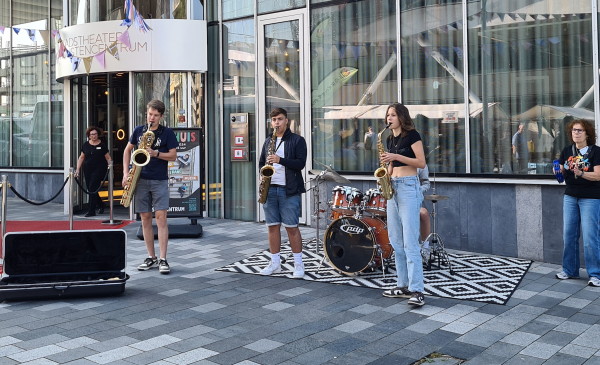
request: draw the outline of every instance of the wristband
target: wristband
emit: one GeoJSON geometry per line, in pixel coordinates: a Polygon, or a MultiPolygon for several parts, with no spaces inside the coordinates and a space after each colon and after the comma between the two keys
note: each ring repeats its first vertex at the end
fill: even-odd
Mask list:
{"type": "Polygon", "coordinates": [[[582,177],[584,176],[584,171],[582,169],[582,174],[579,176],[582,177]]]}
{"type": "Polygon", "coordinates": [[[158,158],[160,154],[159,150],[158,152],[157,150],[157,154],[156,158],[158,158]]]}

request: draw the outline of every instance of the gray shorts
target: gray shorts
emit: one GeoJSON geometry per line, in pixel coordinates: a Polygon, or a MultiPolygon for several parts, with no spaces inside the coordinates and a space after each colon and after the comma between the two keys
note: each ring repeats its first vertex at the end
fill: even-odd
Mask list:
{"type": "Polygon", "coordinates": [[[140,178],[137,184],[134,196],[135,202],[135,212],[140,213],[153,212],[152,207],[154,207],[154,211],[168,210],[169,206],[169,197],[168,180],[147,180],[140,178]]]}

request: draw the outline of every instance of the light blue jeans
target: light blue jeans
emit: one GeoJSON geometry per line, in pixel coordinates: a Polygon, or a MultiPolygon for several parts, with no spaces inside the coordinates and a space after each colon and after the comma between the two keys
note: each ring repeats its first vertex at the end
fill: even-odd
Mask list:
{"type": "Polygon", "coordinates": [[[395,194],[387,204],[387,222],[389,239],[395,251],[395,261],[398,278],[397,287],[408,287],[409,291],[424,292],[422,261],[419,242],[420,228],[420,208],[423,200],[418,177],[414,176],[392,178],[392,185],[395,190],[395,194]]]}
{"type": "Polygon", "coordinates": [[[600,199],[585,199],[564,195],[563,214],[563,229],[564,247],[562,264],[564,272],[571,277],[579,277],[580,260],[579,247],[579,241],[581,234],[583,234],[584,256],[588,276],[600,278],[600,199]]]}

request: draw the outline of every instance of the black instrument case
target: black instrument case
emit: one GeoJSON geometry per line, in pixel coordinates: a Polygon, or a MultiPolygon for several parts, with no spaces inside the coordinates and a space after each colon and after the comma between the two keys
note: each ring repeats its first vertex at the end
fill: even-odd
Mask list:
{"type": "Polygon", "coordinates": [[[122,230],[96,230],[88,231],[11,232],[6,234],[3,241],[3,273],[0,282],[0,301],[13,300],[52,299],[93,296],[117,295],[124,292],[126,280],[130,277],[125,273],[126,261],[126,232],[122,230]]]}

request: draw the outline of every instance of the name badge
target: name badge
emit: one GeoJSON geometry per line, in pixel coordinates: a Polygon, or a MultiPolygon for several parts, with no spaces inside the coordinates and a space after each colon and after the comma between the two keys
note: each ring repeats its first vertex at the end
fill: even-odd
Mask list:
{"type": "Polygon", "coordinates": [[[96,149],[101,149],[101,147],[96,147],[96,149]]]}

